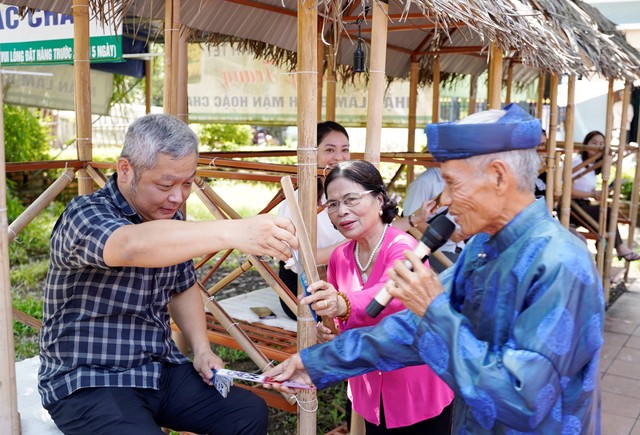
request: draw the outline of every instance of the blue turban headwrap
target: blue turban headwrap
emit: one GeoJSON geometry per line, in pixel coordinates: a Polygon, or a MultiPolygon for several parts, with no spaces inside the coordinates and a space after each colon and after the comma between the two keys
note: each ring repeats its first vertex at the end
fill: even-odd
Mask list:
{"type": "Polygon", "coordinates": [[[540,121],[531,116],[514,102],[504,107],[506,113],[494,123],[461,124],[455,123],[445,123],[431,124],[426,127],[428,149],[435,159],[440,162],[456,159],[462,159],[478,155],[495,153],[504,151],[533,148],[540,144],[542,131],[540,121]]]}

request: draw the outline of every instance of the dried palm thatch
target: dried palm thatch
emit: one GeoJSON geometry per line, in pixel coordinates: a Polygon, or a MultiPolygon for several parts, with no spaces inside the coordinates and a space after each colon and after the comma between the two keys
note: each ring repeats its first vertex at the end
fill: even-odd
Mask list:
{"type": "MultiPolygon", "coordinates": [[[[615,28],[615,24],[608,20],[595,8],[579,0],[529,0],[533,7],[545,16],[548,21],[559,33],[563,34],[573,51],[580,54],[590,74],[595,73],[608,78],[629,79],[639,77],[640,59],[638,52],[627,43],[623,35],[615,28]]],[[[570,70],[565,71],[580,74],[581,70],[570,70]]]]}
{"type": "MultiPolygon", "coordinates": [[[[595,9],[579,0],[389,0],[389,34],[387,56],[387,73],[390,79],[407,77],[411,60],[418,60],[421,65],[420,83],[430,83],[432,58],[434,53],[466,45],[477,48],[472,51],[447,56],[474,56],[476,63],[481,56],[486,63],[487,49],[490,42],[498,44],[505,53],[514,53],[522,64],[545,71],[588,75],[595,72],[608,78],[637,78],[639,65],[638,54],[608,20],[595,9]]],[[[248,52],[290,70],[296,66],[297,2],[289,0],[263,0],[252,2],[229,0],[182,0],[180,16],[190,40],[215,45],[230,43],[234,48],[248,52]]],[[[318,7],[323,37],[336,50],[337,70],[341,81],[353,80],[354,72],[350,66],[354,47],[354,17],[358,18],[367,26],[373,0],[307,0],[318,7]]],[[[91,0],[92,15],[107,23],[117,24],[127,16],[134,16],[140,25],[164,18],[164,0],[91,0]]],[[[5,0],[6,3],[70,14],[72,0],[5,0]]],[[[441,83],[453,80],[468,72],[453,67],[442,70],[441,83]]],[[[465,62],[449,62],[459,67],[465,62]]]]}

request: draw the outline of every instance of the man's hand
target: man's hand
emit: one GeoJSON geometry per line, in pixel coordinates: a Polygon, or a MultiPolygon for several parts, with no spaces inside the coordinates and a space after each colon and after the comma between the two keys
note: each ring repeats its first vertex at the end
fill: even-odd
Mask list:
{"type": "Polygon", "coordinates": [[[411,251],[405,251],[405,256],[411,263],[413,267],[413,271],[409,270],[400,259],[396,261],[393,268],[387,271],[390,279],[395,285],[388,289],[390,295],[400,300],[408,308],[418,316],[423,317],[430,304],[444,289],[434,273],[420,261],[416,254],[411,251]]]}
{"type": "Polygon", "coordinates": [[[298,241],[295,235],[295,228],[290,220],[286,218],[267,214],[262,214],[242,220],[241,232],[238,232],[236,237],[237,243],[237,248],[248,254],[272,256],[280,260],[285,261],[291,257],[290,247],[294,249],[298,249],[298,241]]]}
{"type": "Polygon", "coordinates": [[[198,372],[203,381],[209,385],[212,385],[213,375],[213,370],[218,370],[224,368],[225,364],[210,348],[206,348],[194,353],[193,362],[194,369],[198,372]]]}
{"type": "Polygon", "coordinates": [[[295,394],[298,390],[286,387],[277,383],[278,382],[291,381],[306,384],[312,386],[313,384],[303,364],[299,353],[296,353],[281,364],[264,372],[264,375],[273,379],[276,383],[268,384],[264,384],[264,388],[273,389],[282,392],[291,394],[295,394]]]}

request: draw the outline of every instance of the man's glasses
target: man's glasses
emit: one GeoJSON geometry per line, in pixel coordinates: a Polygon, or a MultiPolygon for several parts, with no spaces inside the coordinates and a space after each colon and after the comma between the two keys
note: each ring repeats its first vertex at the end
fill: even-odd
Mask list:
{"type": "Polygon", "coordinates": [[[363,196],[374,191],[372,190],[368,190],[358,193],[350,193],[345,195],[342,200],[328,200],[324,205],[328,212],[328,213],[332,214],[338,211],[341,202],[343,204],[347,207],[350,208],[357,206],[361,201],[363,196]]]}

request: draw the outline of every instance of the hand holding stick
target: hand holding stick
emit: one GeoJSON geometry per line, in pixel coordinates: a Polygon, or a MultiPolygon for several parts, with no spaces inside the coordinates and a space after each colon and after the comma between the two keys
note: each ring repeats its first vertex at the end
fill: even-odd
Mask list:
{"type": "MultiPolygon", "coordinates": [[[[320,280],[313,253],[313,250],[304,221],[295,196],[291,177],[287,176],[281,178],[282,187],[291,212],[293,225],[296,229],[296,234],[299,244],[299,249],[301,256],[301,262],[309,284],[313,283],[320,280]]],[[[337,333],[333,319],[328,317],[324,317],[321,322],[335,334],[337,333]]]]}

